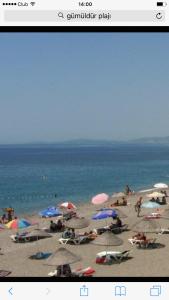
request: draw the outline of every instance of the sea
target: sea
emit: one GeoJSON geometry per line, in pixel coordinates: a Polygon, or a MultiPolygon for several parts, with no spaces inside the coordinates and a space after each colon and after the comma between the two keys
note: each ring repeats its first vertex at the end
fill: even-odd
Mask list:
{"type": "Polygon", "coordinates": [[[64,201],[71,201],[76,204],[85,203],[91,201],[91,197],[99,193],[106,193],[110,195],[116,192],[123,191],[127,183],[133,191],[137,191],[150,188],[156,183],[160,182],[169,183],[169,145],[140,144],[114,144],[108,146],[100,145],[92,146],[88,145],[68,146],[59,145],[19,146],[0,146],[0,209],[6,207],[10,206],[14,207],[16,214],[29,214],[36,213],[40,210],[49,206],[56,206],[64,201]]]}

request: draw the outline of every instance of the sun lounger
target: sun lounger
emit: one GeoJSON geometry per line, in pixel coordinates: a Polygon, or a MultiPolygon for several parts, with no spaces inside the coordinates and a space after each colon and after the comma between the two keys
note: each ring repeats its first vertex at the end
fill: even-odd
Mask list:
{"type": "Polygon", "coordinates": [[[18,242],[27,242],[31,240],[25,235],[27,234],[23,234],[21,235],[12,235],[9,237],[13,240],[12,241],[17,243],[18,242]]]}
{"type": "Polygon", "coordinates": [[[122,233],[124,231],[128,230],[128,226],[129,225],[125,224],[120,227],[114,227],[111,231],[114,233],[122,233]]]}
{"type": "Polygon", "coordinates": [[[88,236],[79,236],[73,239],[71,238],[61,238],[59,239],[59,243],[62,244],[72,243],[76,245],[79,245],[83,243],[88,242],[91,240],[93,240],[88,236]]]}
{"type": "Polygon", "coordinates": [[[101,252],[96,255],[96,263],[112,263],[113,261],[113,260],[119,263],[124,259],[128,257],[130,253],[130,250],[127,250],[122,252],[118,251],[105,251],[101,252]]]}
{"type": "Polygon", "coordinates": [[[132,238],[127,240],[133,245],[136,245],[140,248],[147,248],[151,246],[152,247],[154,247],[155,246],[156,238],[152,238],[145,240],[141,240],[132,238]]]}
{"type": "Polygon", "coordinates": [[[149,215],[145,216],[144,220],[145,219],[158,219],[162,216],[161,215],[160,213],[152,213],[149,215]]]}
{"type": "Polygon", "coordinates": [[[97,234],[101,234],[107,231],[110,231],[114,233],[120,233],[124,231],[128,230],[128,225],[126,224],[122,225],[121,227],[117,227],[115,226],[112,228],[109,227],[111,226],[107,226],[100,228],[96,229],[97,234]]]}
{"type": "Polygon", "coordinates": [[[169,234],[169,228],[161,228],[158,233],[159,234],[169,234]]]}

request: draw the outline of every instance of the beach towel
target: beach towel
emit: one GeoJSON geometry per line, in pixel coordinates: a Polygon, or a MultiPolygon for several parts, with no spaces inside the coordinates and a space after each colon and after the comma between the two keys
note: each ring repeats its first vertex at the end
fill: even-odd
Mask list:
{"type": "Polygon", "coordinates": [[[0,277],[5,277],[11,274],[11,272],[9,271],[4,270],[0,270],[0,277]]]}
{"type": "Polygon", "coordinates": [[[41,252],[43,253],[39,252],[41,253],[37,253],[35,254],[30,256],[29,258],[32,259],[40,260],[41,259],[46,259],[53,253],[45,253],[41,252]]]}

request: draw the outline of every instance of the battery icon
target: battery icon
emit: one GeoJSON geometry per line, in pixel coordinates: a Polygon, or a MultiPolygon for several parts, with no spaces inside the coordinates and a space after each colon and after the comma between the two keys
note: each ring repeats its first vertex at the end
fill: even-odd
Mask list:
{"type": "Polygon", "coordinates": [[[167,6],[167,2],[157,2],[157,6],[163,7],[167,6]]]}

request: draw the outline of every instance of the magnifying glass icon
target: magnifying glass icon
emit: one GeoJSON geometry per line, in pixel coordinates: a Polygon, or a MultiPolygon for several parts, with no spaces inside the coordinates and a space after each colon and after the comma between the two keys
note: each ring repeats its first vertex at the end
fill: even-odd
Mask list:
{"type": "Polygon", "coordinates": [[[64,16],[62,12],[59,12],[58,15],[58,17],[63,18],[64,18],[64,16]]]}

